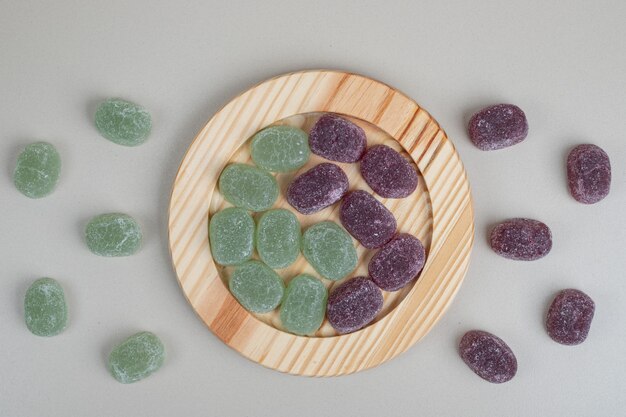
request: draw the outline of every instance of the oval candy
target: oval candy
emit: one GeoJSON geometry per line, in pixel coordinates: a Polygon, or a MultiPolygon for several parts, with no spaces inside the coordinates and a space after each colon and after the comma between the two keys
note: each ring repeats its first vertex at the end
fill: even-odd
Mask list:
{"type": "Polygon", "coordinates": [[[289,204],[302,214],[312,214],[321,210],[331,205],[340,200],[347,191],[349,185],[347,176],[339,166],[331,163],[321,163],[302,174],[293,180],[290,184],[287,191],[287,200],[289,204]]]}
{"type": "Polygon", "coordinates": [[[235,163],[227,166],[221,173],[218,181],[220,191],[226,200],[235,206],[258,212],[267,210],[272,206],[278,197],[279,189],[276,179],[269,173],[260,169],[246,164],[235,163]]]}
{"type": "Polygon", "coordinates": [[[299,128],[288,126],[270,126],[260,131],[253,136],[251,143],[251,157],[254,163],[262,169],[274,172],[289,172],[297,169],[303,166],[309,158],[310,154],[307,134],[299,128]]]}
{"type": "Polygon", "coordinates": [[[383,298],[381,290],[370,280],[365,277],[357,277],[349,280],[338,286],[330,295],[328,299],[327,310],[327,317],[332,327],[338,332],[342,334],[351,333],[364,327],[371,322],[381,310],[383,305],[383,298]]]}
{"type": "Polygon", "coordinates": [[[218,264],[225,265],[234,265],[239,264],[248,260],[252,257],[254,249],[254,244],[255,224],[253,219],[247,211],[241,208],[231,207],[214,214],[211,218],[209,226],[209,239],[211,251],[214,259],[218,264]]]}
{"type": "Polygon", "coordinates": [[[425,261],[425,250],[420,240],[413,236],[408,234],[399,234],[385,245],[373,256],[368,265],[368,272],[373,282],[383,290],[388,291],[396,291],[404,287],[410,282],[417,277],[424,265],[425,261]]]}
{"type": "Polygon", "coordinates": [[[340,212],[340,219],[342,224],[351,235],[356,239],[365,247],[370,249],[380,247],[389,241],[395,235],[397,224],[394,215],[381,203],[377,199],[367,192],[361,190],[357,190],[349,193],[343,197],[340,212]]]}
{"type": "Polygon", "coordinates": [[[366,135],[362,128],[342,117],[332,114],[324,114],[318,120],[311,129],[309,137],[309,144],[313,153],[326,159],[339,162],[350,163],[358,161],[362,156],[366,147],[366,135]]]}
{"type": "Polygon", "coordinates": [[[109,355],[108,362],[108,368],[113,377],[119,382],[125,384],[136,382],[145,378],[159,369],[165,361],[165,349],[163,344],[157,336],[150,332],[140,332],[128,338],[113,349],[109,355]]]}
{"type": "Polygon", "coordinates": [[[235,268],[229,280],[229,287],[233,295],[246,310],[256,313],[266,313],[272,311],[280,304],[284,294],[284,283],[281,277],[274,271],[266,265],[259,261],[251,260],[235,268]]]}
{"type": "Polygon", "coordinates": [[[338,280],[344,278],[356,268],[358,260],[357,254],[351,238],[342,228],[335,223],[330,221],[326,221],[310,226],[304,233],[302,239],[302,251],[304,256],[311,265],[319,274],[328,279],[333,280],[338,280]]]}
{"type": "Polygon", "coordinates": [[[459,354],[468,367],[479,376],[489,382],[494,383],[503,383],[509,381],[516,375],[517,369],[517,360],[513,352],[510,348],[503,340],[492,334],[484,331],[476,330],[466,332],[459,344],[459,354]]]}
{"type": "Polygon", "coordinates": [[[539,221],[525,218],[513,218],[505,221],[499,224],[492,230],[490,238],[490,244],[493,250],[499,255],[509,259],[529,261],[539,259],[547,255],[550,251],[552,247],[552,237],[551,232],[547,225],[539,221]]]}
{"type": "Polygon", "coordinates": [[[606,152],[598,146],[591,144],[583,144],[575,147],[569,154],[567,161],[567,172],[569,189],[572,196],[579,202],[586,204],[593,204],[599,202],[609,194],[611,182],[611,167],[609,158],[606,152]]]}
{"type": "Polygon", "coordinates": [[[85,231],[85,238],[88,248],[95,254],[100,256],[111,257],[130,256],[139,250],[142,240],[142,233],[139,225],[134,218],[126,214],[120,213],[108,213],[96,216],[91,219],[87,225],[85,231]]]}
{"type": "Polygon", "coordinates": [[[56,186],[60,176],[61,166],[61,160],[59,154],[53,145],[45,142],[37,142],[29,145],[22,151],[17,160],[16,166],[13,177],[15,187],[23,194],[30,198],[40,198],[50,194],[56,186]]]}
{"type": "Polygon", "coordinates": [[[524,113],[519,107],[509,104],[499,104],[487,107],[474,114],[470,120],[468,129],[470,138],[475,146],[484,151],[496,150],[508,147],[516,144],[524,140],[528,133],[528,125],[526,117],[524,113]]]}
{"type": "Polygon", "coordinates": [[[290,211],[283,209],[274,209],[266,211],[259,219],[256,231],[256,245],[259,256],[263,262],[272,268],[277,269],[284,268],[292,264],[297,258],[300,252],[301,229],[300,224],[296,216],[290,211]]]}
{"type": "Polygon", "coordinates": [[[367,150],[360,163],[360,170],[363,177],[372,190],[382,197],[387,198],[404,198],[414,192],[417,187],[418,179],[416,168],[399,153],[393,149],[385,145],[376,145],[371,147],[367,150]]]}
{"type": "Polygon", "coordinates": [[[297,335],[305,335],[314,333],[321,325],[324,319],[328,297],[326,288],[321,281],[307,274],[302,274],[293,278],[287,287],[281,307],[280,314],[281,321],[286,330],[297,335]]]}
{"type": "Polygon", "coordinates": [[[53,336],[59,334],[66,328],[68,320],[68,310],[63,289],[59,283],[53,279],[49,278],[42,278],[35,281],[29,288],[26,293],[24,302],[25,320],[28,329],[34,334],[38,336],[53,336]]]}
{"type": "Polygon", "coordinates": [[[566,289],[561,291],[556,295],[549,308],[546,321],[546,326],[549,336],[558,343],[566,345],[576,345],[585,341],[588,335],[595,310],[595,304],[589,296],[580,290],[572,289],[566,289]]]}
{"type": "Polygon", "coordinates": [[[115,98],[111,98],[100,104],[95,114],[95,124],[97,129],[103,137],[117,144],[127,146],[136,146],[145,142],[151,132],[152,124],[150,113],[140,106],[131,102],[115,98]]]}

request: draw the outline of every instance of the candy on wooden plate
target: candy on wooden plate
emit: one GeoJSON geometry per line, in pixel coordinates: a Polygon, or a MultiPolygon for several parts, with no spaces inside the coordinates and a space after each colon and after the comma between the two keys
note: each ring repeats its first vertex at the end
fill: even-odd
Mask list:
{"type": "Polygon", "coordinates": [[[404,198],[414,192],[417,187],[418,181],[418,176],[415,166],[407,160],[399,153],[393,149],[385,145],[376,145],[371,147],[367,150],[360,163],[360,171],[367,184],[380,196],[386,198],[404,198]]]}
{"type": "Polygon", "coordinates": [[[515,375],[517,371],[517,360],[513,352],[510,348],[503,340],[492,334],[485,331],[475,330],[466,332],[459,344],[459,354],[468,367],[479,376],[489,382],[494,383],[503,383],[512,379],[515,375]]]}
{"type": "Polygon", "coordinates": [[[34,334],[38,336],[53,336],[59,334],[66,328],[68,320],[68,310],[63,289],[59,283],[53,279],[49,278],[42,278],[35,281],[29,288],[26,293],[24,301],[25,321],[28,329],[34,334]]]}
{"type": "Polygon", "coordinates": [[[546,321],[546,326],[549,336],[555,341],[561,344],[568,345],[576,345],[585,341],[588,335],[595,310],[595,304],[589,296],[580,290],[572,289],[566,289],[561,291],[556,295],[549,308],[546,321]]]}
{"type": "Polygon", "coordinates": [[[274,172],[289,172],[297,169],[301,167],[308,161],[310,154],[308,143],[308,137],[306,133],[298,128],[290,126],[270,126],[260,131],[253,136],[251,143],[251,157],[254,163],[259,167],[266,170],[274,172]]]}
{"type": "Polygon", "coordinates": [[[227,166],[221,173],[218,181],[220,191],[226,200],[235,206],[244,208],[255,212],[264,211],[270,208],[274,203],[278,197],[279,189],[276,179],[269,173],[258,168],[245,164],[235,163],[227,166]]]}
{"type": "Polygon", "coordinates": [[[251,312],[258,313],[266,313],[272,311],[280,304],[284,294],[284,283],[280,276],[273,270],[261,262],[256,260],[250,260],[238,266],[236,266],[229,280],[229,288],[234,296],[244,308],[251,312]]]}
{"type": "Polygon", "coordinates": [[[340,162],[349,163],[358,161],[362,156],[366,147],[366,136],[363,129],[346,119],[333,114],[323,114],[318,120],[311,129],[309,136],[309,144],[313,153],[329,160],[340,162]]]}
{"type": "Polygon", "coordinates": [[[292,333],[300,335],[306,335],[314,333],[321,325],[324,319],[328,295],[326,288],[320,280],[308,274],[302,274],[293,278],[287,287],[280,311],[280,316],[282,324],[286,330],[292,333]]]}
{"type": "Polygon", "coordinates": [[[539,221],[525,218],[514,218],[505,221],[499,224],[492,230],[490,238],[490,244],[493,250],[498,254],[508,259],[529,261],[539,259],[547,255],[550,251],[552,247],[552,237],[551,232],[547,225],[539,221]]]}
{"type": "Polygon", "coordinates": [[[381,290],[370,280],[366,277],[357,277],[346,281],[333,290],[328,299],[327,310],[327,317],[332,327],[338,332],[342,334],[351,333],[364,327],[371,322],[381,310],[383,305],[383,298],[381,290]]]}
{"type": "Polygon", "coordinates": [[[300,224],[296,216],[288,210],[282,209],[272,209],[264,213],[259,219],[256,231],[256,245],[259,256],[263,262],[272,268],[277,269],[284,268],[292,264],[297,258],[300,252],[301,229],[300,224]]]}
{"type": "Polygon", "coordinates": [[[332,280],[338,280],[344,278],[356,268],[358,260],[357,253],[349,234],[345,232],[342,228],[335,223],[330,221],[326,221],[310,226],[304,233],[302,239],[302,251],[304,256],[314,269],[325,278],[332,280]]]}
{"type": "Polygon", "coordinates": [[[345,195],[342,200],[340,211],[340,215],[341,223],[351,235],[355,238],[365,247],[370,249],[380,247],[389,241],[395,235],[397,224],[394,215],[381,203],[377,199],[367,192],[362,190],[356,190],[345,195]]]}
{"type": "Polygon", "coordinates": [[[209,226],[209,240],[212,254],[214,259],[218,264],[225,265],[234,265],[242,263],[250,259],[253,256],[254,246],[255,224],[253,219],[249,213],[242,208],[230,207],[214,214],[211,218],[209,226]]]}
{"type": "Polygon", "coordinates": [[[30,198],[40,198],[52,193],[59,179],[61,168],[61,160],[59,154],[53,145],[45,142],[39,142],[28,145],[18,157],[16,166],[13,177],[15,186],[21,193],[30,198]]]}
{"type": "Polygon", "coordinates": [[[496,150],[508,147],[516,144],[524,140],[528,133],[528,125],[526,117],[524,113],[519,107],[509,104],[499,104],[487,107],[474,114],[470,120],[468,129],[470,138],[476,147],[484,151],[496,150]]]}
{"type": "Polygon", "coordinates": [[[142,233],[139,225],[134,218],[126,214],[120,213],[108,213],[93,217],[86,226],[85,233],[85,238],[88,248],[95,254],[101,256],[112,257],[130,256],[139,250],[142,240],[142,233]]]}
{"type": "Polygon", "coordinates": [[[165,349],[163,344],[159,338],[154,334],[150,332],[140,332],[128,338],[113,349],[109,355],[108,362],[108,368],[113,377],[120,383],[127,384],[139,381],[147,377],[159,369],[165,361],[165,349]]]}
{"type": "Polygon", "coordinates": [[[611,167],[609,158],[605,151],[596,145],[590,144],[583,144],[577,146],[569,153],[567,161],[567,172],[569,189],[572,196],[579,202],[586,204],[594,204],[605,198],[609,194],[611,182],[611,167]]]}
{"type": "Polygon", "coordinates": [[[114,98],[106,100],[100,104],[95,114],[95,123],[96,127],[102,136],[115,143],[126,146],[136,146],[144,143],[151,131],[152,123],[150,114],[143,107],[131,102],[114,98]]]}
{"type": "Polygon", "coordinates": [[[339,166],[331,163],[321,163],[302,174],[293,180],[290,184],[287,190],[287,200],[289,204],[302,214],[312,214],[321,210],[331,205],[340,200],[347,191],[349,185],[347,176],[339,166]]]}
{"type": "Polygon", "coordinates": [[[384,245],[373,257],[368,264],[368,273],[373,282],[385,291],[396,291],[404,287],[418,276],[424,265],[425,261],[425,250],[420,240],[409,234],[400,234],[384,245]]]}

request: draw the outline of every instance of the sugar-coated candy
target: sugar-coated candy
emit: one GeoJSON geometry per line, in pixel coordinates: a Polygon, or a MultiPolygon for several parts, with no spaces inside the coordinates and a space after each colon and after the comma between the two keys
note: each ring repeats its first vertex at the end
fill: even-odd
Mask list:
{"type": "Polygon", "coordinates": [[[311,129],[309,136],[309,144],[313,153],[329,160],[340,162],[349,163],[358,161],[362,156],[366,147],[366,136],[363,129],[346,119],[333,114],[323,114],[318,120],[311,129]]]}
{"type": "Polygon", "coordinates": [[[139,250],[142,240],[142,233],[139,225],[134,218],[126,214],[120,213],[108,213],[93,217],[86,226],[85,233],[85,239],[88,247],[94,254],[107,257],[113,257],[128,256],[133,254],[139,250]]]}
{"type": "Polygon", "coordinates": [[[343,197],[340,210],[340,216],[341,222],[348,232],[365,247],[370,249],[379,247],[385,244],[394,236],[397,225],[394,215],[381,203],[374,197],[366,191],[359,190],[348,193],[343,197]]]}
{"type": "Polygon", "coordinates": [[[269,173],[260,169],[246,164],[235,163],[227,166],[222,172],[219,178],[219,189],[225,199],[235,206],[258,212],[267,210],[273,205],[277,198],[279,193],[279,188],[276,179],[269,173]]]}
{"type": "Polygon", "coordinates": [[[585,341],[588,335],[595,310],[595,304],[591,298],[582,291],[574,289],[566,289],[559,292],[551,303],[547,316],[546,325],[547,331],[550,337],[555,341],[564,345],[576,345],[585,341]]]}
{"type": "Polygon", "coordinates": [[[304,256],[314,269],[325,278],[332,280],[338,280],[344,278],[356,268],[358,260],[356,250],[350,237],[342,228],[335,223],[330,221],[326,221],[310,226],[304,233],[302,239],[302,251],[304,256]]]}
{"type": "Polygon", "coordinates": [[[289,172],[297,169],[304,165],[309,158],[310,154],[308,143],[308,137],[306,133],[298,128],[290,126],[270,126],[260,131],[253,136],[251,143],[251,157],[254,163],[259,167],[266,170],[274,172],[289,172]]]}
{"type": "Polygon", "coordinates": [[[579,202],[586,204],[593,204],[603,199],[609,194],[611,182],[611,167],[609,158],[606,152],[598,146],[591,144],[583,144],[575,147],[569,154],[567,161],[567,172],[569,189],[572,196],[579,202]]]}
{"type": "Polygon", "coordinates": [[[331,163],[321,163],[302,174],[293,180],[289,186],[287,192],[287,202],[302,214],[312,214],[321,210],[331,205],[340,200],[347,191],[349,185],[347,176],[339,166],[331,163]]]}
{"type": "Polygon", "coordinates": [[[420,240],[409,234],[400,234],[384,245],[373,257],[368,264],[368,273],[373,282],[385,291],[396,291],[404,287],[410,282],[417,277],[424,265],[425,261],[425,250],[420,240]]]}
{"type": "Polygon", "coordinates": [[[102,136],[115,143],[126,146],[136,146],[144,143],[150,133],[152,126],[151,116],[143,107],[131,102],[114,98],[106,100],[100,104],[95,114],[95,123],[96,127],[102,136]]]}
{"type": "Polygon", "coordinates": [[[259,219],[256,231],[256,245],[259,256],[263,262],[272,268],[277,269],[284,268],[292,264],[297,258],[300,252],[301,229],[300,224],[296,216],[288,210],[282,209],[274,209],[266,211],[259,219]]]}
{"type": "Polygon", "coordinates": [[[49,278],[42,278],[35,281],[29,288],[26,293],[24,301],[25,320],[27,328],[34,334],[38,336],[53,336],[59,334],[66,328],[68,320],[68,310],[63,289],[59,283],[53,279],[49,278]]]}
{"type": "Polygon", "coordinates": [[[489,382],[494,383],[503,383],[512,379],[515,375],[517,371],[517,360],[513,352],[510,348],[503,340],[492,334],[485,331],[475,330],[466,332],[459,344],[459,354],[468,367],[479,376],[489,382]]]}
{"type": "Polygon", "coordinates": [[[491,232],[490,241],[491,248],[498,254],[508,259],[529,261],[540,259],[549,253],[552,247],[552,237],[551,232],[547,225],[539,221],[525,218],[513,218],[505,221],[497,225],[491,232]]]}
{"type": "Polygon", "coordinates": [[[234,296],[244,308],[251,312],[258,313],[266,313],[273,310],[280,304],[284,294],[284,283],[280,276],[273,270],[261,262],[256,260],[250,260],[238,266],[236,266],[229,280],[229,288],[234,296]]]}
{"type": "Polygon", "coordinates": [[[360,163],[360,171],[367,184],[380,196],[386,198],[402,198],[406,197],[415,191],[418,183],[418,177],[416,168],[399,153],[393,149],[385,145],[376,145],[371,147],[367,150],[360,163]]]}
{"type": "Polygon", "coordinates": [[[128,338],[113,349],[109,355],[108,362],[108,368],[113,377],[119,382],[125,384],[136,382],[147,377],[156,371],[163,365],[165,358],[165,349],[163,344],[159,338],[154,334],[150,332],[140,332],[128,338]]]}
{"type": "Polygon", "coordinates": [[[509,104],[499,104],[487,107],[474,114],[470,120],[468,129],[470,138],[476,147],[484,151],[496,150],[508,147],[516,144],[524,140],[528,133],[528,125],[526,117],[524,113],[519,107],[509,104]]]}
{"type": "Polygon", "coordinates": [[[314,333],[321,325],[324,319],[328,295],[327,290],[321,281],[314,277],[306,274],[302,274],[293,278],[287,287],[280,311],[280,316],[282,324],[286,330],[292,333],[300,335],[306,335],[314,333]]]}
{"type": "Polygon", "coordinates": [[[234,265],[242,263],[248,260],[252,257],[254,249],[254,244],[255,224],[253,218],[245,209],[233,207],[230,207],[216,213],[211,217],[209,227],[209,239],[212,256],[217,263],[223,265],[234,265]]]}
{"type": "Polygon", "coordinates": [[[30,198],[41,198],[51,193],[55,188],[59,178],[61,169],[61,160],[59,154],[53,145],[45,142],[39,142],[28,145],[18,157],[13,177],[15,187],[23,194],[30,198]]]}
{"type": "Polygon", "coordinates": [[[371,322],[381,310],[383,305],[383,298],[381,290],[370,280],[365,277],[355,277],[343,283],[333,290],[328,299],[327,310],[327,317],[332,327],[338,332],[344,334],[353,332],[362,328],[371,322]]]}

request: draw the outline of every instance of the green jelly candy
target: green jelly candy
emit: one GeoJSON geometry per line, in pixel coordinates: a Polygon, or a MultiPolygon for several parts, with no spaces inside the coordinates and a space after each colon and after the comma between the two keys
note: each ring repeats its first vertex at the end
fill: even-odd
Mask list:
{"type": "Polygon", "coordinates": [[[45,142],[39,142],[28,145],[23,152],[19,155],[14,173],[14,183],[17,189],[23,194],[31,198],[41,198],[51,193],[54,189],[59,179],[61,168],[61,161],[60,156],[54,146],[45,142]]]}
{"type": "Polygon", "coordinates": [[[152,125],[150,113],[137,104],[119,99],[111,98],[100,104],[95,114],[95,123],[96,127],[102,136],[115,143],[126,146],[136,146],[142,144],[147,138],[151,130],[152,125]]]}
{"type": "Polygon", "coordinates": [[[292,333],[300,335],[305,335],[314,333],[321,325],[324,319],[328,295],[327,290],[321,281],[307,274],[301,274],[292,279],[287,288],[280,312],[280,318],[285,329],[292,333]]]}
{"type": "Polygon", "coordinates": [[[270,174],[258,168],[244,164],[235,163],[227,166],[222,172],[219,179],[219,188],[225,199],[234,205],[240,207],[253,211],[264,211],[270,208],[274,203],[278,197],[279,189],[276,179],[270,174]]]}
{"type": "Polygon", "coordinates": [[[251,260],[235,268],[230,278],[229,287],[232,293],[241,304],[245,308],[249,311],[257,313],[265,313],[274,310],[280,303],[283,297],[284,291],[284,283],[280,276],[274,271],[260,261],[251,260]]]}
{"type": "Polygon", "coordinates": [[[63,289],[58,282],[50,278],[41,278],[33,283],[29,288],[26,293],[24,304],[26,325],[33,334],[40,336],[53,336],[62,332],[66,327],[68,319],[68,311],[63,289]]]}
{"type": "Polygon", "coordinates": [[[271,126],[255,134],[251,143],[251,158],[257,166],[263,169],[274,172],[288,172],[296,170],[301,167],[308,161],[310,154],[308,143],[308,135],[300,129],[290,126],[271,126]]]}
{"type": "Polygon", "coordinates": [[[259,219],[256,232],[256,244],[257,250],[262,261],[270,267],[275,269],[284,268],[292,264],[297,258],[300,252],[300,244],[301,234],[299,221],[293,213],[284,209],[274,209],[266,212],[259,219]]]}
{"type": "Polygon", "coordinates": [[[248,260],[252,257],[254,248],[254,236],[255,226],[254,221],[250,214],[244,209],[231,207],[223,210],[213,215],[210,221],[209,230],[209,235],[211,250],[214,260],[221,265],[236,265],[248,260]]]}
{"type": "Polygon", "coordinates": [[[356,268],[358,259],[356,251],[351,238],[342,228],[335,223],[330,221],[326,221],[314,225],[308,228],[303,235],[302,242],[302,250],[305,257],[315,270],[323,276],[331,280],[339,280],[345,277],[356,268]]]}
{"type": "Polygon", "coordinates": [[[131,216],[120,213],[109,213],[93,217],[86,226],[85,237],[87,245],[94,254],[107,257],[113,257],[128,256],[133,254],[138,250],[141,245],[142,239],[142,233],[139,225],[131,216]]]}
{"type": "Polygon", "coordinates": [[[108,368],[113,377],[118,381],[124,384],[132,383],[145,378],[160,368],[165,360],[165,350],[164,346],[158,337],[150,332],[140,332],[130,337],[113,349],[108,358],[108,368]]]}

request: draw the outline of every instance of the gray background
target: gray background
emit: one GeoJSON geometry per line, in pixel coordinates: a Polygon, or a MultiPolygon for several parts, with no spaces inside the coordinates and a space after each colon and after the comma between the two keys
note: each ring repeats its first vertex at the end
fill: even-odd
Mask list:
{"type": "Polygon", "coordinates": [[[626,108],[626,7],[623,1],[392,1],[248,1],[1,1],[0,8],[0,246],[2,250],[0,289],[0,415],[5,416],[314,416],[347,415],[516,416],[625,416],[626,326],[625,242],[626,108]],[[166,210],[173,177],[188,144],[210,116],[239,91],[279,73],[308,68],[335,68],[357,72],[382,80],[406,92],[435,116],[458,147],[472,183],[476,214],[476,243],[468,276],[450,310],[429,335],[408,352],[378,368],[350,376],[321,379],[288,376],[258,366],[229,349],[207,330],[186,302],[172,272],[167,246],[166,210]],[[466,122],[475,109],[498,102],[513,102],[525,110],[531,125],[528,140],[512,148],[487,154],[473,147],[466,136],[466,122]],[[539,218],[552,228],[555,246],[548,257],[532,263],[507,261],[490,251],[486,238],[489,225],[515,215],[539,218]],[[520,365],[517,377],[505,385],[492,385],[475,376],[456,355],[456,345],[462,333],[478,327],[502,336],[516,353],[520,365]],[[607,150],[614,168],[610,197],[592,207],[578,204],[567,193],[564,160],[572,145],[593,142],[607,150]],[[105,370],[106,355],[115,343],[139,330],[154,330],[168,347],[168,361],[157,374],[129,387],[118,383],[105,370]],[[135,257],[102,259],[89,253],[80,237],[87,218],[106,211],[124,211],[137,217],[145,230],[145,246],[135,257]],[[155,127],[148,142],[137,148],[124,148],[99,137],[91,122],[96,103],[112,95],[139,102],[152,112],[155,127]],[[583,289],[596,301],[597,311],[588,340],[575,348],[551,342],[542,325],[547,306],[555,291],[568,287],[583,289]],[[44,139],[57,146],[65,163],[57,191],[46,199],[30,200],[15,191],[11,178],[16,156],[26,143],[44,139]],[[34,337],[23,324],[23,294],[32,281],[41,276],[55,277],[64,285],[71,310],[71,325],[55,338],[34,337]]]}

